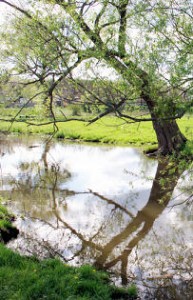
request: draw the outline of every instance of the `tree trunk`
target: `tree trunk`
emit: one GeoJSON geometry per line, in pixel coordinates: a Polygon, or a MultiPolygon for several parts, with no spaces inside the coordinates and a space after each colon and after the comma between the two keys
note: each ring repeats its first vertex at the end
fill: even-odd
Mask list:
{"type": "Polygon", "coordinates": [[[139,78],[142,84],[141,87],[141,93],[140,95],[147,105],[152,119],[154,129],[157,137],[158,145],[158,151],[156,151],[156,154],[165,155],[169,155],[173,153],[178,153],[185,143],[186,142],[186,138],[181,132],[176,122],[175,117],[175,103],[170,100],[168,106],[167,113],[164,115],[163,111],[160,107],[161,115],[157,112],[157,104],[156,99],[153,99],[151,95],[151,79],[149,79],[149,75],[143,70],[137,67],[129,58],[129,62],[123,61],[126,66],[126,70],[120,63],[117,59],[113,60],[106,56],[106,60],[110,62],[110,63],[115,69],[118,72],[132,85],[136,84],[135,79],[133,83],[132,78],[132,73],[139,78]],[[125,72],[129,69],[129,73],[125,72]],[[165,119],[163,121],[163,114],[165,119]]]}
{"type": "Polygon", "coordinates": [[[168,115],[163,116],[166,120],[164,120],[157,114],[155,109],[156,105],[156,102],[151,99],[147,95],[143,95],[143,98],[147,105],[151,116],[153,121],[152,121],[155,132],[157,137],[158,145],[158,149],[157,153],[161,155],[169,155],[173,153],[178,153],[182,147],[183,147],[187,140],[186,138],[181,132],[175,119],[172,119],[172,112],[168,111],[168,115]],[[168,121],[166,118],[168,117],[168,121]]]}
{"type": "Polygon", "coordinates": [[[157,120],[157,119],[153,121],[153,126],[157,137],[158,143],[158,153],[162,155],[165,155],[174,153],[179,152],[181,148],[182,148],[186,141],[185,137],[181,132],[176,121],[177,120],[157,120]]]}

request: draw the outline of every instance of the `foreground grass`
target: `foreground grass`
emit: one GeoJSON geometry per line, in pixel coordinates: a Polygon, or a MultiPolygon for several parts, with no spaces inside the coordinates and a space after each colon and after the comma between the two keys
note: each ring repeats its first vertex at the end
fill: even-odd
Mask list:
{"type": "Polygon", "coordinates": [[[33,258],[22,257],[8,249],[2,244],[0,244],[0,299],[5,300],[17,299],[18,300],[33,300],[41,299],[60,300],[64,299],[75,300],[81,299],[84,300],[91,299],[95,300],[99,299],[103,300],[114,299],[134,299],[136,296],[136,289],[134,285],[126,289],[117,288],[109,283],[109,278],[106,272],[96,271],[93,267],[87,266],[83,266],[79,268],[71,267],[64,264],[58,260],[54,259],[39,261],[33,258]]]}
{"type": "MultiPolygon", "coordinates": [[[[144,145],[156,145],[157,143],[156,136],[152,126],[152,122],[148,122],[129,124],[124,122],[124,121],[112,116],[104,117],[104,118],[89,126],[85,123],[78,121],[74,121],[63,123],[58,123],[59,130],[55,135],[57,138],[79,140],[89,142],[97,142],[113,144],[118,144],[123,145],[132,144],[137,146],[144,145]]],[[[39,126],[29,126],[24,123],[19,123],[15,122],[10,127],[10,123],[0,122],[0,131],[5,132],[9,131],[10,132],[28,134],[53,134],[53,125],[39,126]]],[[[193,127],[192,116],[186,116],[178,121],[179,126],[181,130],[189,140],[193,140],[193,127]]]]}

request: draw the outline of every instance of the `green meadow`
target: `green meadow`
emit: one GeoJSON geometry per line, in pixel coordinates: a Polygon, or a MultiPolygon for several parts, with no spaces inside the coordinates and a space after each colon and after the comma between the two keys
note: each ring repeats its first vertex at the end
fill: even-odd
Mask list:
{"type": "MultiPolygon", "coordinates": [[[[80,140],[86,142],[93,142],[113,144],[141,146],[156,145],[157,143],[156,136],[151,123],[152,122],[129,123],[121,119],[119,119],[113,116],[106,116],[96,122],[89,125],[86,122],[78,121],[61,122],[57,123],[58,129],[54,134],[54,129],[53,124],[38,126],[38,123],[48,122],[49,119],[42,118],[40,113],[34,109],[24,109],[21,114],[17,117],[16,121],[12,123],[0,121],[0,132],[6,132],[22,134],[39,134],[43,135],[52,134],[57,138],[63,139],[80,140]],[[36,122],[37,126],[27,125],[24,121],[32,122],[36,122]]],[[[187,115],[178,121],[179,126],[182,131],[189,140],[193,140],[193,115],[187,115]]],[[[16,110],[9,109],[1,111],[4,117],[10,118],[16,114],[16,110]]]]}

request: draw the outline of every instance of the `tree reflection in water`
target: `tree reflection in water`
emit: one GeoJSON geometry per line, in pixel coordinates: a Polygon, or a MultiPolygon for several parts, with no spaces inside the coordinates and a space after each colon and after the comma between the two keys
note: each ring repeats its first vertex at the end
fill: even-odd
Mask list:
{"type": "MultiPolygon", "coordinates": [[[[51,144],[46,144],[39,163],[27,164],[20,164],[21,177],[16,181],[12,180],[12,199],[19,196],[25,200],[26,207],[21,207],[24,213],[29,215],[29,218],[20,219],[19,223],[21,234],[20,239],[11,243],[11,246],[29,253],[29,248],[33,254],[40,255],[48,254],[52,256],[56,255],[73,264],[92,263],[98,268],[107,270],[121,277],[122,284],[126,284],[133,279],[143,286],[143,292],[148,294],[149,299],[161,298],[177,299],[186,294],[186,299],[192,299],[193,294],[191,290],[192,270],[192,260],[193,256],[190,249],[183,254],[176,255],[172,250],[164,254],[162,249],[154,251],[154,243],[160,244],[160,240],[156,241],[156,235],[151,240],[152,229],[155,222],[170,202],[175,187],[184,169],[173,163],[166,158],[159,161],[148,200],[143,208],[134,213],[120,202],[114,200],[107,196],[91,190],[80,193],[61,188],[61,184],[71,176],[70,172],[63,169],[58,162],[50,164],[47,159],[51,144]],[[75,221],[71,220],[68,205],[74,197],[88,197],[92,207],[86,212],[90,214],[95,207],[92,202],[97,203],[97,209],[104,206],[108,211],[104,218],[96,218],[96,222],[90,221],[80,225],[78,220],[85,217],[77,214],[75,221]],[[144,273],[143,268],[149,268],[143,253],[150,256],[152,261],[149,272],[144,273]],[[158,267],[152,262],[156,256],[160,258],[161,263],[158,267]],[[172,271],[161,264],[165,260],[170,262],[172,271]],[[37,201],[32,204],[30,196],[33,192],[33,197],[37,197],[37,201]],[[41,211],[37,209],[39,197],[41,201],[41,211]],[[156,268],[159,273],[154,272],[151,268],[156,268]],[[47,205],[50,201],[49,212],[47,205]],[[150,240],[146,239],[150,233],[150,240]],[[26,204],[28,198],[30,203],[26,204]]],[[[180,249],[183,249],[183,241],[175,240],[175,235],[173,243],[177,246],[181,244],[180,249]]]]}

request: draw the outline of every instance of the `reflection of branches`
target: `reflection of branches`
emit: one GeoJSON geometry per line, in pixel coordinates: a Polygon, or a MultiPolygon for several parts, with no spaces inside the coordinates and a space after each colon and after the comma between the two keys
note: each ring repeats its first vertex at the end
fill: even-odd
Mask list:
{"type": "Polygon", "coordinates": [[[47,155],[50,149],[51,144],[50,141],[46,142],[45,145],[44,150],[42,155],[42,159],[44,163],[45,171],[48,171],[48,168],[47,155]]]}
{"type": "MultiPolygon", "coordinates": [[[[40,240],[42,241],[39,240],[35,237],[33,237],[29,234],[25,234],[24,238],[27,242],[35,244],[37,246],[38,246],[41,250],[43,245],[44,251],[46,251],[48,253],[50,258],[60,257],[63,260],[67,262],[67,261],[60,252],[56,249],[52,247],[50,242],[43,240],[45,241],[40,240]]],[[[30,247],[28,247],[28,252],[29,252],[34,256],[38,255],[32,251],[30,251],[30,247]]],[[[49,225],[51,225],[50,223],[49,225]]]]}
{"type": "Polygon", "coordinates": [[[90,240],[86,240],[82,234],[80,233],[61,218],[59,213],[56,210],[55,212],[56,216],[59,221],[67,228],[71,231],[71,233],[77,236],[85,245],[97,250],[102,251],[102,247],[98,245],[97,245],[93,242],[90,240]]]}
{"type": "Polygon", "coordinates": [[[120,261],[122,266],[122,279],[125,284],[127,282],[127,278],[126,271],[127,267],[128,257],[132,250],[139,242],[139,241],[145,237],[152,227],[155,220],[163,211],[167,205],[171,198],[172,193],[182,170],[177,170],[176,174],[174,174],[172,179],[170,172],[171,168],[166,160],[159,163],[149,198],[148,202],[144,208],[140,211],[138,213],[123,231],[112,239],[103,249],[101,254],[96,261],[96,265],[100,267],[110,268],[120,261]],[[133,237],[129,243],[118,257],[109,262],[105,264],[106,261],[110,254],[114,249],[118,245],[132,234],[138,230],[139,229],[136,236],[133,237]],[[160,179],[164,176],[166,180],[164,184],[162,184],[160,179]],[[166,178],[170,178],[169,182],[166,178]],[[164,202],[160,204],[162,199],[164,202]],[[143,227],[140,229],[141,225],[143,227]]]}
{"type": "Polygon", "coordinates": [[[133,215],[125,208],[118,203],[117,203],[114,201],[106,197],[101,195],[101,194],[94,192],[91,190],[89,190],[90,193],[98,197],[102,200],[106,201],[109,205],[110,204],[114,205],[116,209],[120,209],[123,213],[124,212],[132,218],[133,218],[133,215]]]}
{"type": "Polygon", "coordinates": [[[170,207],[171,209],[177,206],[179,206],[185,203],[189,203],[190,200],[193,199],[193,194],[192,194],[189,196],[184,200],[176,204],[174,204],[171,206],[170,207]]]}
{"type": "MultiPolygon", "coordinates": [[[[148,201],[144,208],[138,212],[135,217],[128,212],[125,208],[104,196],[90,190],[89,192],[95,196],[111,205],[114,205],[123,212],[129,215],[132,219],[125,229],[115,236],[103,247],[92,241],[99,235],[99,234],[104,225],[101,225],[98,231],[88,240],[80,233],[65,221],[61,216],[59,211],[55,209],[55,214],[58,220],[76,236],[82,241],[82,246],[80,250],[78,250],[71,259],[72,259],[79,255],[88,247],[99,251],[100,255],[96,259],[95,265],[98,267],[107,269],[111,268],[119,262],[121,262],[122,279],[123,283],[127,283],[127,269],[128,257],[133,249],[147,234],[151,229],[155,220],[164,210],[171,198],[172,193],[182,170],[176,170],[176,174],[171,174],[171,168],[174,168],[166,160],[159,162],[157,171],[148,201]],[[124,241],[130,237],[130,240],[120,255],[108,262],[107,261],[111,252],[113,252],[116,247],[124,242],[124,241]],[[165,179],[164,183],[160,180],[164,177],[165,179]],[[171,180],[167,180],[168,177],[171,180]]],[[[53,200],[55,203],[55,207],[57,207],[56,200],[53,192],[53,200]]]]}

